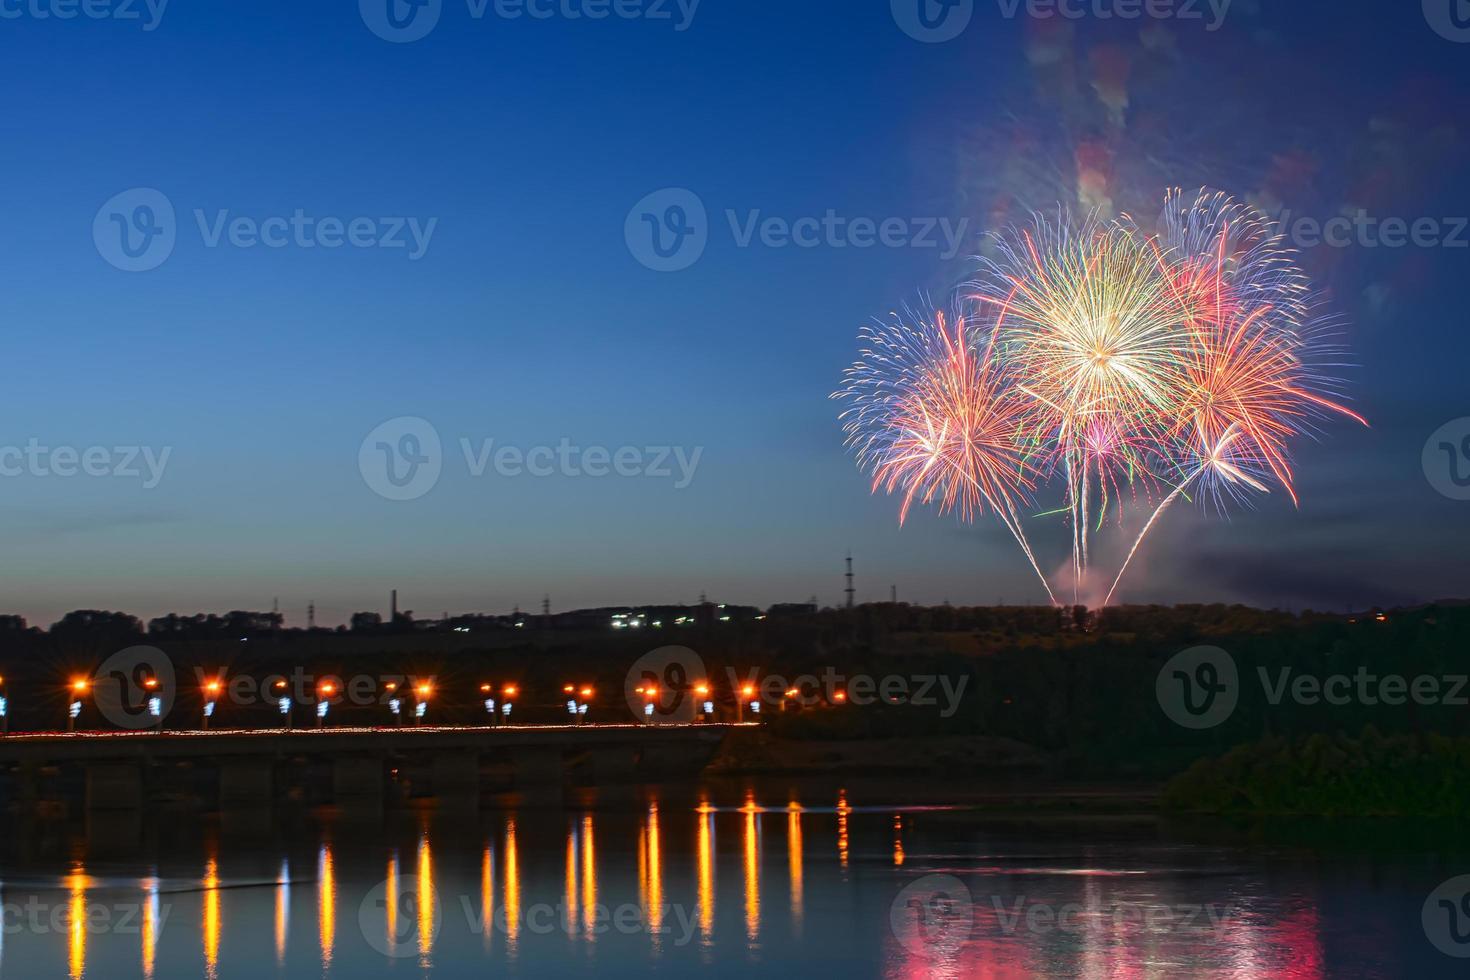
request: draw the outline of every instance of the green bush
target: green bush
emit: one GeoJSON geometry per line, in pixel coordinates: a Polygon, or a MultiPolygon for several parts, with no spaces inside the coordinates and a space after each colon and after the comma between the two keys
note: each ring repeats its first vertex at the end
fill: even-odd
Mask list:
{"type": "Polygon", "coordinates": [[[1319,734],[1293,739],[1271,737],[1232,749],[1219,757],[1199,760],[1167,785],[1163,800],[1170,809],[1195,812],[1292,815],[1470,817],[1470,738],[1434,735],[1383,735],[1369,725],[1359,738],[1319,734]]]}

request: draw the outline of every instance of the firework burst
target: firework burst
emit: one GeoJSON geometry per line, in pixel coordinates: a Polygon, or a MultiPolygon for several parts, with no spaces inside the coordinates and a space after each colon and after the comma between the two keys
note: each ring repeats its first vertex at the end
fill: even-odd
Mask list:
{"type": "Polygon", "coordinates": [[[1176,191],[1168,193],[1156,232],[1146,234],[1130,219],[1073,223],[1062,214],[995,237],[978,279],[965,289],[964,306],[948,313],[896,316],[862,332],[865,349],[836,396],[852,402],[842,417],[849,445],[879,491],[901,495],[900,521],[916,500],[970,520],[988,511],[1006,526],[1052,595],[1026,537],[1021,516],[1039,486],[1060,481],[1072,528],[1073,582],[1080,582],[1090,562],[1089,536],[1114,512],[1122,524],[1128,505],[1142,503],[1150,513],[1112,584],[1107,603],[1154,525],[1175,500],[1193,491],[1219,509],[1279,486],[1297,503],[1289,446],[1335,415],[1364,420],[1342,404],[1333,370],[1341,359],[1309,286],[1271,221],[1220,194],[1202,194],[1189,202],[1176,191]]]}
{"type": "Polygon", "coordinates": [[[871,475],[873,490],[901,494],[900,522],[904,521],[914,501],[937,504],[941,513],[955,511],[966,522],[985,512],[994,514],[1015,539],[1050,595],[1050,591],[1021,526],[1020,511],[1028,504],[1034,484],[1019,437],[1029,404],[1007,385],[995,359],[993,339],[977,337],[963,311],[938,311],[928,315],[896,314],[863,330],[864,349],[859,360],[847,370],[844,387],[834,396],[852,401],[842,417],[849,447],[871,475]]]}

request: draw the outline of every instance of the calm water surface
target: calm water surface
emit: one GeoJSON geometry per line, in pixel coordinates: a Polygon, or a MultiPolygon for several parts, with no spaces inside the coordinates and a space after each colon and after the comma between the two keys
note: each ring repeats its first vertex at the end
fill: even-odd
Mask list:
{"type": "Polygon", "coordinates": [[[1458,870],[1433,857],[1433,841],[1408,842],[1391,856],[1353,848],[1238,843],[1218,834],[1164,830],[1150,820],[1004,820],[962,806],[891,804],[893,796],[847,787],[712,784],[702,787],[602,791],[572,798],[565,809],[433,807],[379,815],[316,811],[289,816],[233,812],[217,816],[95,817],[85,824],[8,824],[0,871],[6,925],[0,938],[0,977],[149,978],[596,976],[786,975],[798,969],[861,977],[1421,977],[1466,975],[1465,963],[1442,956],[1427,940],[1420,915],[1427,894],[1458,870]]]}

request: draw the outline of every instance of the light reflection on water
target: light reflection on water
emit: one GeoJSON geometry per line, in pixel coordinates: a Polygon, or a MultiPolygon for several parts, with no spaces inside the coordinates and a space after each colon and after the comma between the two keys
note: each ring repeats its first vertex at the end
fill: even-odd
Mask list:
{"type": "Polygon", "coordinates": [[[1079,822],[1053,826],[1000,824],[963,809],[875,807],[843,790],[821,799],[790,792],[766,799],[752,787],[733,800],[657,794],[561,809],[439,814],[429,809],[364,817],[327,811],[263,833],[232,834],[229,821],[182,826],[122,849],[88,831],[80,841],[13,841],[0,858],[0,891],[7,912],[0,940],[0,977],[356,977],[403,964],[424,978],[472,977],[492,972],[642,977],[652,970],[719,966],[721,973],[762,975],[799,962],[862,977],[1227,977],[1428,976],[1446,967],[1418,929],[1418,904],[1443,874],[1381,858],[1322,864],[1303,856],[1168,842],[1152,827],[1079,822]]]}

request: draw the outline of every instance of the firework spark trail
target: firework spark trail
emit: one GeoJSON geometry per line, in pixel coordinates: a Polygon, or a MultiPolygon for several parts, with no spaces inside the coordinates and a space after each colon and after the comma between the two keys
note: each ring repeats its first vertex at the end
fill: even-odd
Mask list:
{"type": "Polygon", "coordinates": [[[842,414],[849,444],[864,467],[871,467],[873,491],[901,492],[900,522],[905,521],[913,501],[937,502],[941,513],[953,510],[966,522],[989,508],[1012,535],[1053,601],[1054,597],[1021,525],[1019,507],[1034,486],[1016,437],[1027,404],[1010,393],[995,363],[993,336],[977,351],[965,314],[938,312],[931,316],[896,316],[863,331],[868,348],[847,374],[846,387],[835,396],[853,399],[854,407],[842,414]]]}
{"type": "Polygon", "coordinates": [[[1176,192],[1166,196],[1158,253],[1161,270],[1182,306],[1181,321],[1195,336],[1181,367],[1174,423],[1165,436],[1177,445],[1170,455],[1181,470],[1194,457],[1189,475],[1152,515],[1129,553],[1104,603],[1110,601],[1129,564],[1163,512],[1191,482],[1201,478],[1217,509],[1223,512],[1225,495],[1244,502],[1247,491],[1270,492],[1266,480],[1275,480],[1299,506],[1287,449],[1288,440],[1309,431],[1314,420],[1334,413],[1368,424],[1362,417],[1311,388],[1331,388],[1331,381],[1308,372],[1304,360],[1318,343],[1303,324],[1310,317],[1311,297],[1304,275],[1284,255],[1279,231],[1265,219],[1222,195],[1202,195],[1187,206],[1176,192]]]}
{"type": "Polygon", "coordinates": [[[980,277],[966,288],[975,311],[954,314],[952,333],[944,313],[889,321],[862,334],[870,345],[835,396],[854,401],[842,416],[848,443],[879,489],[902,494],[901,523],[916,499],[969,519],[989,509],[1010,532],[1056,603],[1025,533],[1020,513],[1037,487],[1055,477],[1064,484],[1065,512],[1070,516],[1074,601],[1092,558],[1091,538],[1115,507],[1121,524],[1128,494],[1152,502],[1155,489],[1171,488],[1144,524],[1104,601],[1109,603],[1146,539],[1169,507],[1193,485],[1220,510],[1278,485],[1297,504],[1289,444],[1335,416],[1367,422],[1339,401],[1330,321],[1321,318],[1309,283],[1284,245],[1278,226],[1248,206],[1205,191],[1191,201],[1171,190],[1154,233],[1143,232],[1130,218],[1074,224],[1064,214],[995,236],[980,277]]]}
{"type": "Polygon", "coordinates": [[[1111,466],[1132,474],[1144,471],[1135,447],[1156,441],[1164,427],[1178,366],[1189,340],[1179,327],[1177,308],[1146,239],[1128,227],[1088,221],[1075,233],[1060,215],[1054,222],[1038,216],[1013,246],[1007,236],[997,238],[996,259],[987,263],[988,274],[973,284],[975,299],[997,310],[997,330],[1019,378],[1018,388],[1034,400],[1033,426],[1049,434],[1056,451],[1053,463],[1065,473],[1073,527],[1072,564],[1075,593],[1089,565],[1094,471],[1100,499],[1099,517],[1106,511],[1111,466]],[[1092,437],[1098,432],[1114,432],[1120,437],[1101,445],[1092,437]]]}

